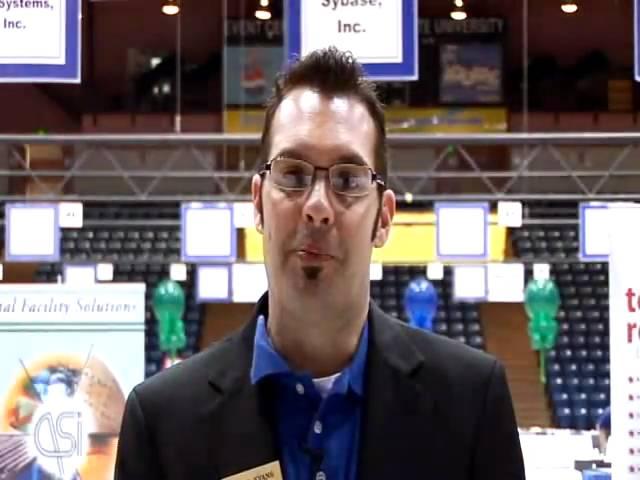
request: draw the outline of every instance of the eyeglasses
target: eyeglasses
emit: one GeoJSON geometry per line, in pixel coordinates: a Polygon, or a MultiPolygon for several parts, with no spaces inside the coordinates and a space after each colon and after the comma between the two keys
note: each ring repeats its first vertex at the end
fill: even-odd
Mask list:
{"type": "Polygon", "coordinates": [[[261,173],[270,172],[272,180],[277,187],[287,191],[304,191],[311,187],[314,181],[317,170],[327,171],[330,185],[333,191],[338,194],[353,197],[359,197],[367,195],[370,191],[370,187],[374,182],[380,187],[384,187],[384,181],[369,166],[349,163],[339,163],[327,168],[323,167],[317,167],[303,160],[296,159],[282,156],[278,156],[265,165],[261,173]]]}

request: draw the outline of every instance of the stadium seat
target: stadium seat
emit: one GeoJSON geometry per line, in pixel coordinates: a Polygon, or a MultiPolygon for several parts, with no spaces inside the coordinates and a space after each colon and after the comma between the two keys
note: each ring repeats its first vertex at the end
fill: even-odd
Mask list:
{"type": "Polygon", "coordinates": [[[580,366],[579,364],[574,362],[569,362],[571,363],[566,363],[563,369],[563,373],[568,377],[575,377],[579,375],[580,373],[580,366]]]}
{"type": "Polygon", "coordinates": [[[589,360],[591,357],[591,351],[585,348],[575,349],[575,359],[579,362],[583,362],[589,360]]]}
{"type": "Polygon", "coordinates": [[[573,428],[580,430],[586,430],[591,428],[592,426],[591,418],[589,414],[589,411],[586,407],[584,408],[573,409],[574,417],[573,428]]]}
{"type": "Polygon", "coordinates": [[[565,407],[560,407],[555,410],[555,422],[558,428],[571,428],[573,425],[573,412],[571,408],[565,407]]]}
{"type": "Polygon", "coordinates": [[[482,350],[484,350],[485,346],[485,344],[483,336],[475,334],[476,335],[469,336],[466,343],[472,347],[482,350]]]}
{"type": "Polygon", "coordinates": [[[438,321],[434,323],[434,332],[446,336],[448,333],[448,324],[445,322],[438,321]]]}
{"type": "Polygon", "coordinates": [[[547,374],[550,376],[558,376],[562,375],[563,371],[562,365],[560,363],[556,362],[552,362],[547,364],[547,374]]]}
{"type": "Polygon", "coordinates": [[[571,406],[570,397],[566,392],[556,392],[552,394],[552,396],[553,404],[557,407],[569,407],[571,406]]]}
{"type": "Polygon", "coordinates": [[[548,381],[549,390],[553,393],[567,393],[565,387],[565,382],[563,376],[549,376],[548,381]]]}
{"type": "Polygon", "coordinates": [[[581,378],[577,376],[571,376],[567,378],[565,385],[565,390],[570,394],[578,393],[581,392],[582,384],[581,378]]]}
{"type": "Polygon", "coordinates": [[[596,364],[592,362],[586,362],[581,364],[580,373],[584,376],[595,376],[597,372],[596,364]]]}
{"type": "Polygon", "coordinates": [[[592,407],[602,408],[606,408],[609,404],[609,395],[604,392],[595,391],[589,394],[589,405],[592,407]]]}
{"type": "Polygon", "coordinates": [[[605,410],[606,407],[591,407],[593,408],[589,408],[589,413],[590,421],[589,428],[595,428],[595,425],[596,427],[598,421],[603,414],[605,410]]]}
{"type": "Polygon", "coordinates": [[[580,382],[580,386],[581,390],[582,391],[586,393],[592,393],[596,391],[597,381],[595,377],[589,377],[583,377],[580,382]]]}
{"type": "Polygon", "coordinates": [[[570,400],[572,407],[574,411],[578,409],[587,408],[589,407],[588,395],[583,392],[578,392],[570,394],[570,400]]]}

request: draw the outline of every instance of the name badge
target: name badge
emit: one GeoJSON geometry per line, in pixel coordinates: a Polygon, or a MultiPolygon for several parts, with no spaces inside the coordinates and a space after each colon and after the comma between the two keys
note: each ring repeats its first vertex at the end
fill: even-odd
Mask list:
{"type": "Polygon", "coordinates": [[[280,467],[279,461],[275,461],[270,463],[224,478],[223,480],[281,480],[283,479],[280,467]]]}

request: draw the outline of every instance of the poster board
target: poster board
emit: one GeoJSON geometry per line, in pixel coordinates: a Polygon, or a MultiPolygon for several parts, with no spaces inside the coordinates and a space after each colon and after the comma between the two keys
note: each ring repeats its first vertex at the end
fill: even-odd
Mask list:
{"type": "Polygon", "coordinates": [[[95,284],[83,286],[70,284],[2,284],[0,288],[0,440],[0,471],[8,472],[8,478],[71,478],[83,480],[109,480],[113,479],[118,436],[126,399],[133,387],[144,379],[145,355],[144,348],[145,284],[95,284]]]}

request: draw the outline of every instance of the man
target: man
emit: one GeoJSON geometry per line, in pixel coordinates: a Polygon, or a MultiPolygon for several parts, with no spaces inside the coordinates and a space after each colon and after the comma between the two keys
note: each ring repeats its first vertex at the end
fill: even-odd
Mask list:
{"type": "Polygon", "coordinates": [[[363,78],[360,66],[348,55],[331,48],[309,54],[278,79],[273,100],[268,104],[262,139],[263,167],[251,183],[257,229],[262,233],[269,288],[246,327],[234,335],[138,386],[128,398],[120,439],[116,471],[116,480],[284,478],[296,480],[408,479],[489,480],[525,479],[519,438],[504,370],[492,357],[451,340],[411,328],[385,315],[369,298],[369,267],[373,247],[382,247],[388,238],[395,209],[394,193],[385,188],[386,142],[383,110],[370,83],[363,78]]]}

